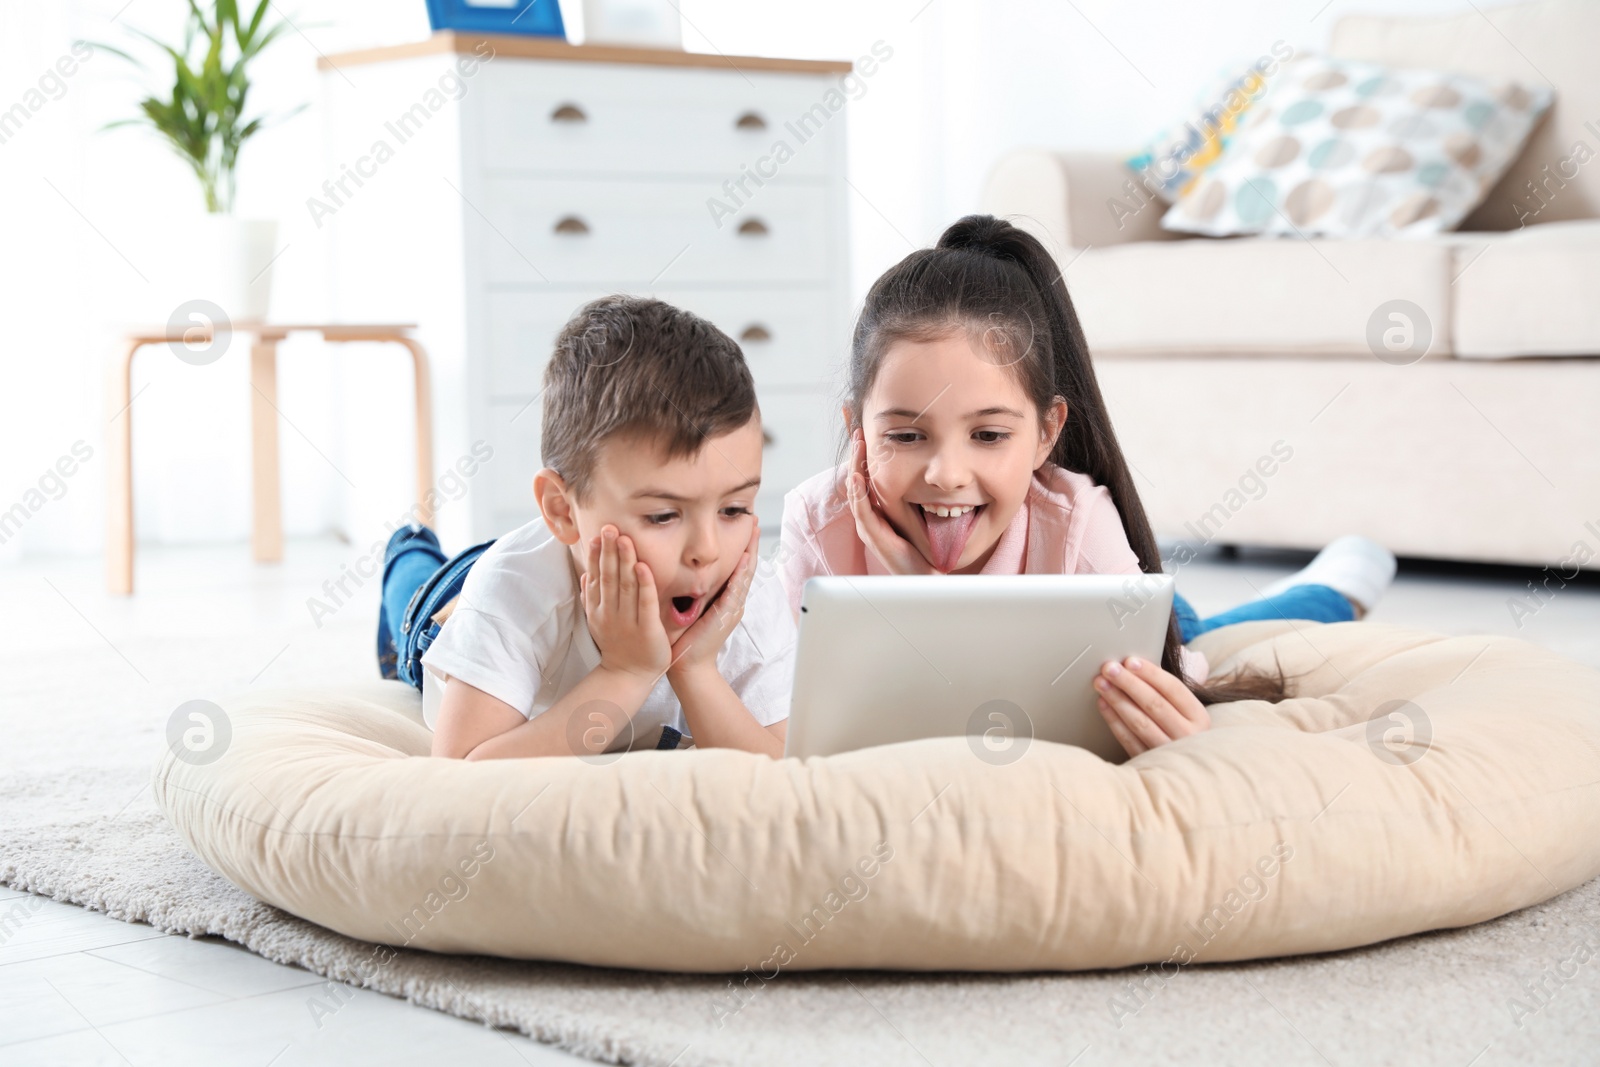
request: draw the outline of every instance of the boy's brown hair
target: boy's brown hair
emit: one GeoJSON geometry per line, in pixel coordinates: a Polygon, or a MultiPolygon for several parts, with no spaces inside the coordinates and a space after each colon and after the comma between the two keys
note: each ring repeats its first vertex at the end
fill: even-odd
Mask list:
{"type": "Polygon", "coordinates": [[[590,302],[573,315],[560,334],[544,374],[542,450],[544,464],[558,473],[576,499],[586,496],[602,444],[621,435],[652,441],[671,458],[694,455],[707,439],[743,427],[758,411],[753,379],[738,344],[709,321],[655,299],[613,294],[590,302]]]}

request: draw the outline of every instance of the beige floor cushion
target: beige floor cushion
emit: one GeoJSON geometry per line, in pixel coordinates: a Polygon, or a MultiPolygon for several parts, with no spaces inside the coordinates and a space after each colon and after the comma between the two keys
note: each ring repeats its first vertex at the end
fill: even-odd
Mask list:
{"type": "Polygon", "coordinates": [[[1114,767],[1078,749],[1035,742],[1009,763],[963,738],[923,741],[802,762],[720,751],[630,753],[596,765],[573,758],[475,763],[430,759],[415,694],[398,683],[369,683],[338,691],[249,694],[221,702],[228,722],[207,757],[163,755],[154,786],[165,813],[200,857],[255,897],[353,937],[432,950],[683,971],[777,971],[831,967],[1002,970],[1069,969],[1229,960],[1341,949],[1431,929],[1469,925],[1544,900],[1600,874],[1600,674],[1510,638],[1440,636],[1373,624],[1258,623],[1226,628],[1198,642],[1214,664],[1282,662],[1305,694],[1285,703],[1217,706],[1214,729],[1114,767]]]}

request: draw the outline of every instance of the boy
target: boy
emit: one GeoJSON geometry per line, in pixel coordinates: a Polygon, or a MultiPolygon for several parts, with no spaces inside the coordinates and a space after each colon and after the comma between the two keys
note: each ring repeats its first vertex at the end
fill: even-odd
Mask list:
{"type": "Polygon", "coordinates": [[[795,629],[781,586],[774,577],[756,580],[759,528],[753,510],[760,477],[763,438],[752,379],[738,345],[709,322],[656,300],[614,295],[582,307],[560,334],[544,376],[542,468],[532,482],[542,519],[499,538],[473,565],[444,625],[422,657],[425,718],[434,731],[432,755],[474,759],[598,753],[632,747],[676,747],[685,734],[699,747],[729,747],[782,756],[793,666],[795,629]]]}

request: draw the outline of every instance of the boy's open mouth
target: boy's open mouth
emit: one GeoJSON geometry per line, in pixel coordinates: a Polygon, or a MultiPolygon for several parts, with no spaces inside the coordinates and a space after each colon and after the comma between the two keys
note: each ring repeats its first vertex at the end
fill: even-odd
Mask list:
{"type": "Polygon", "coordinates": [[[930,562],[940,572],[949,572],[957,566],[979,516],[987,505],[931,505],[916,504],[916,508],[923,522],[933,555],[930,562]]]}
{"type": "Polygon", "coordinates": [[[678,626],[686,628],[694,622],[698,612],[699,603],[702,598],[691,595],[674,596],[670,600],[672,613],[674,621],[678,626]]]}

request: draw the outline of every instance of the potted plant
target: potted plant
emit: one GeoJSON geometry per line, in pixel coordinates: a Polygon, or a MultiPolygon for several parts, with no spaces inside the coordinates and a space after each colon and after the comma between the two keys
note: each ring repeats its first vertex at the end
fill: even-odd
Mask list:
{"type": "MultiPolygon", "coordinates": [[[[235,0],[217,0],[206,8],[189,0],[182,45],[175,47],[139,30],[132,31],[161,50],[172,74],[171,88],[140,100],[141,116],[110,123],[107,128],[133,125],[153,128],[194,172],[203,193],[206,215],[182,236],[185,295],[213,300],[234,320],[260,320],[267,314],[276,223],[269,220],[242,220],[233,216],[237,163],[242,146],[266,125],[264,116],[246,117],[250,63],[290,26],[286,21],[265,22],[270,0],[262,0],[247,15],[235,0]]],[[[120,49],[99,45],[140,67],[145,65],[120,49]]]]}

